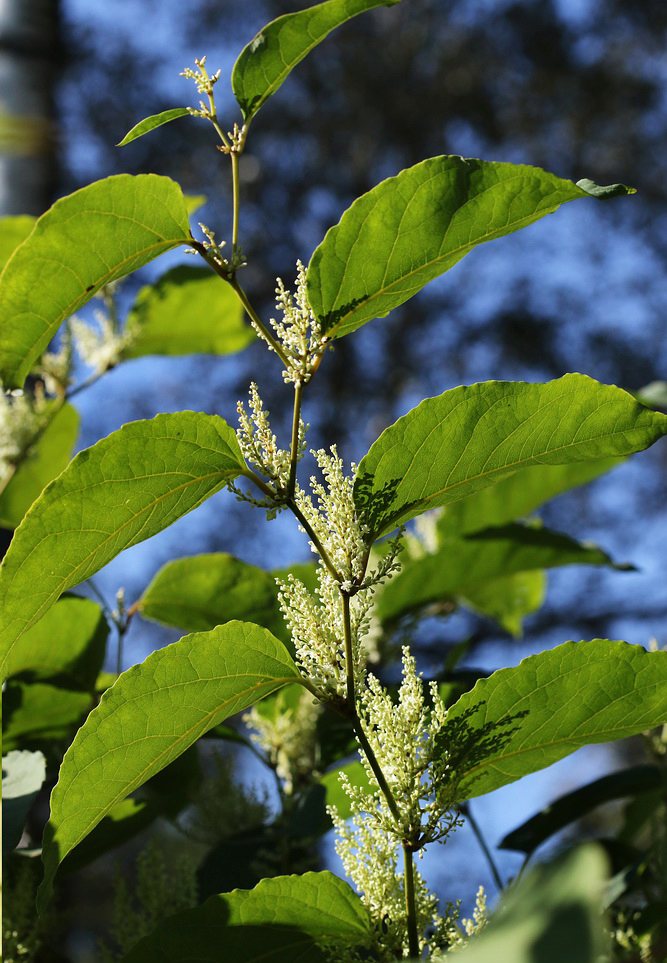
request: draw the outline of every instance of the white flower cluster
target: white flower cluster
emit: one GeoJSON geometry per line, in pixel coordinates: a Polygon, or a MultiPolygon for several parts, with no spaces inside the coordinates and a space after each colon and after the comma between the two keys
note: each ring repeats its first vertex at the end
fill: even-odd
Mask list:
{"type": "Polygon", "coordinates": [[[77,352],[83,361],[97,373],[102,373],[114,367],[120,361],[123,351],[130,342],[131,336],[127,331],[118,332],[111,319],[101,311],[95,311],[94,316],[95,327],[75,316],[70,319],[69,325],[77,352]]]}
{"type": "Polygon", "coordinates": [[[21,390],[4,393],[0,384],[0,475],[4,476],[8,469],[22,459],[34,441],[37,434],[44,424],[46,402],[42,394],[36,393],[33,399],[21,390]]]}
{"type": "MultiPolygon", "coordinates": [[[[279,341],[288,360],[288,367],[282,372],[285,383],[307,383],[317,366],[328,341],[327,337],[322,334],[320,325],[311,308],[307,295],[306,270],[301,261],[297,261],[296,295],[292,295],[285,287],[281,278],[277,279],[276,296],[276,309],[282,313],[282,322],[270,318],[270,323],[279,341]]],[[[264,333],[256,324],[252,325],[260,338],[266,341],[273,350],[264,333]]]]}
{"type": "MultiPolygon", "coordinates": [[[[276,436],[271,430],[268,410],[264,409],[257,386],[254,382],[250,384],[249,397],[250,414],[241,401],[236,402],[240,427],[237,431],[237,437],[243,454],[246,460],[257,466],[260,470],[273,484],[278,493],[286,491],[289,483],[290,465],[290,451],[278,448],[276,436]]],[[[296,458],[301,459],[305,450],[305,437],[308,426],[300,419],[299,445],[296,458]]]]}
{"type": "Polygon", "coordinates": [[[255,705],[243,716],[243,720],[251,730],[250,739],[264,751],[282,782],[285,795],[292,795],[295,788],[304,777],[312,777],[317,765],[317,750],[316,725],[322,706],[308,690],[301,689],[293,703],[275,714],[267,714],[262,711],[262,705],[255,705]]]}
{"type": "MultiPolygon", "coordinates": [[[[196,83],[197,92],[210,98],[213,96],[213,88],[215,84],[219,79],[221,75],[221,68],[214,74],[209,76],[205,66],[206,62],[206,55],[199,59],[195,58],[196,71],[187,66],[179,75],[192,80],[196,83]]],[[[207,106],[204,102],[200,102],[200,109],[187,108],[189,113],[193,116],[203,117],[209,120],[212,116],[212,106],[207,106]]]]}
{"type": "MultiPolygon", "coordinates": [[[[417,674],[415,661],[406,645],[403,649],[403,679],[396,704],[389,693],[372,674],[368,676],[367,684],[359,693],[361,721],[368,741],[393,795],[400,815],[400,826],[389,810],[379,786],[370,794],[359,787],[351,786],[343,776],[342,784],[356,811],[370,813],[376,823],[399,838],[410,839],[421,855],[426,844],[445,837],[462,823],[462,819],[451,807],[446,780],[433,780],[433,763],[436,757],[436,737],[445,723],[446,709],[434,682],[430,684],[430,708],[426,703],[422,678],[417,674]]],[[[372,785],[378,786],[365,753],[360,749],[361,758],[372,785]]]]}
{"type": "MultiPolygon", "coordinates": [[[[349,824],[344,821],[333,807],[329,810],[337,833],[335,847],[346,873],[354,882],[371,917],[378,927],[376,952],[381,960],[393,960],[409,954],[406,948],[408,929],[403,875],[399,866],[399,842],[394,834],[383,830],[359,813],[355,814],[349,824]]],[[[438,899],[429,890],[421,874],[413,868],[417,928],[420,935],[420,950],[427,944],[422,934],[428,931],[440,933],[445,924],[438,911],[438,899]]]]}
{"type": "MultiPolygon", "coordinates": [[[[351,477],[344,474],[342,460],[338,455],[336,447],[332,446],[329,453],[322,449],[312,452],[324,477],[325,486],[313,475],[310,480],[311,488],[317,502],[315,506],[307,494],[297,486],[295,497],[298,506],[325,550],[330,561],[342,579],[341,590],[351,592],[354,587],[359,587],[363,579],[369,550],[366,538],[368,530],[357,518],[353,497],[354,473],[351,477]]],[[[311,549],[317,554],[317,547],[311,541],[311,549]]],[[[357,470],[353,464],[353,473],[357,470]]]]}
{"type": "Polygon", "coordinates": [[[51,395],[63,395],[71,383],[72,360],[72,337],[68,324],[61,333],[59,351],[47,352],[43,355],[35,372],[37,376],[43,379],[46,390],[51,395]]]}
{"type": "MultiPolygon", "coordinates": [[[[344,631],[339,584],[321,565],[318,572],[317,597],[312,595],[301,581],[290,575],[286,581],[278,580],[280,606],[294,642],[297,662],[303,673],[315,686],[319,694],[325,701],[335,695],[344,698],[346,694],[346,665],[344,643],[344,631]]],[[[354,677],[357,685],[362,686],[365,675],[366,657],[363,639],[368,627],[368,611],[372,602],[370,592],[359,593],[350,600],[350,616],[354,677]]]]}

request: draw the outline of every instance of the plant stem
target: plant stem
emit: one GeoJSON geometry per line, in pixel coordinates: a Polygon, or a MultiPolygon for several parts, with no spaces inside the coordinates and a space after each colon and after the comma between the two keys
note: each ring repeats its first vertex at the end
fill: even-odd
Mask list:
{"type": "Polygon", "coordinates": [[[286,503],[304,529],[311,540],[327,569],[332,576],[336,581],[340,581],[341,577],[330,559],[324,547],[293,498],[289,498],[286,503]]]}
{"type": "Polygon", "coordinates": [[[414,880],[413,852],[405,842],[403,843],[404,863],[405,901],[407,918],[409,953],[410,957],[415,959],[419,957],[419,940],[417,926],[414,880]]]}
{"type": "Polygon", "coordinates": [[[298,380],[295,384],[294,406],[293,415],[292,432],[290,458],[290,472],[288,484],[288,496],[291,500],[294,495],[296,480],[296,474],[298,455],[300,428],[300,419],[303,385],[302,381],[298,380]]]}
{"type": "Polygon", "coordinates": [[[265,326],[253,308],[248,298],[235,277],[228,277],[226,278],[239,298],[248,315],[257,327],[261,331],[262,335],[280,358],[286,368],[290,368],[290,362],[279,343],[265,326]]]}
{"type": "Polygon", "coordinates": [[[492,854],[490,850],[479,825],[473,816],[468,802],[462,810],[467,817],[474,834],[483,852],[488,864],[497,887],[501,893],[505,887],[492,854]]]}
{"type": "Polygon", "coordinates": [[[239,211],[240,207],[239,173],[239,155],[238,151],[233,149],[230,154],[232,169],[233,216],[232,239],[232,263],[234,264],[237,251],[238,243],[239,211]]]}

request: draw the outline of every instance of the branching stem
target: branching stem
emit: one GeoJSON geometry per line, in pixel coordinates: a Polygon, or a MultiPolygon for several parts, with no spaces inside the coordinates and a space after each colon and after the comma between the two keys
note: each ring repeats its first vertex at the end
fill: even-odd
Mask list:
{"type": "Polygon", "coordinates": [[[236,258],[238,243],[239,217],[240,201],[239,176],[239,152],[233,149],[230,154],[232,170],[233,213],[232,244],[232,264],[236,263],[236,258]]]}
{"type": "Polygon", "coordinates": [[[288,484],[288,496],[291,500],[294,495],[296,480],[296,473],[298,458],[300,433],[301,407],[303,387],[303,382],[299,379],[295,384],[294,406],[293,415],[292,432],[290,456],[290,472],[288,484]]]}
{"type": "Polygon", "coordinates": [[[479,825],[473,816],[469,804],[466,805],[463,811],[469,821],[474,834],[483,852],[492,874],[494,880],[500,892],[505,888],[497,866],[479,825]]]}

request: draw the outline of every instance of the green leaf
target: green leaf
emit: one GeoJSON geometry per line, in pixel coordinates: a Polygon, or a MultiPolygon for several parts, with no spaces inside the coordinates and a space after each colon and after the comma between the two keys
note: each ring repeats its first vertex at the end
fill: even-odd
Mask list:
{"type": "Polygon", "coordinates": [[[247,124],[268,98],[276,92],[296,65],[302,60],[337,27],[360,13],[381,5],[389,6],[401,0],[327,0],[327,1],[297,12],[283,15],[265,26],[242,51],[234,66],[231,79],[233,91],[247,124]]]}
{"type": "Polygon", "coordinates": [[[174,760],[209,729],[291,681],[301,678],[285,647],[266,630],[248,623],[232,622],[207,633],[196,633],[151,654],[145,661],[122,674],[86,720],[63,759],[58,782],[51,797],[51,818],[44,835],[45,875],[39,898],[41,908],[48,902],[57,865],[92,830],[115,805],[174,760]]]}
{"type": "Polygon", "coordinates": [[[0,273],[16,248],[26,239],[33,229],[37,219],[29,215],[20,215],[0,218],[0,273]]]}
{"type": "Polygon", "coordinates": [[[456,773],[456,797],[461,800],[484,794],[552,764],[582,746],[624,738],[667,722],[667,652],[650,652],[622,641],[595,640],[577,643],[569,642],[525,659],[518,666],[502,669],[477,682],[451,709],[437,742],[445,755],[451,753],[451,763],[456,773]]]}
{"type": "Polygon", "coordinates": [[[66,403],[55,414],[24,460],[20,464],[4,490],[0,495],[0,525],[7,528],[16,528],[31,505],[49,482],[64,470],[70,460],[78,434],[79,426],[79,414],[73,406],[66,403]]]}
{"type": "Polygon", "coordinates": [[[190,631],[206,630],[234,619],[252,621],[267,628],[279,637],[286,632],[278,603],[276,585],[272,576],[267,572],[225,553],[215,553],[182,558],[169,562],[158,572],[137,603],[142,616],[165,625],[173,626],[190,631]]]}
{"type": "Polygon", "coordinates": [[[172,248],[191,242],[188,217],[182,193],[178,185],[168,178],[151,174],[134,176],[121,174],[96,182],[58,201],[38,221],[30,236],[13,254],[0,276],[0,331],[2,342],[0,353],[0,377],[6,388],[19,387],[64,320],[82,307],[101,287],[138,269],[172,248]]]}
{"type": "Polygon", "coordinates": [[[252,890],[237,890],[211,897],[201,906],[176,914],[160,923],[153,932],[138,943],[124,959],[123,963],[182,963],[192,959],[195,945],[197,963],[219,963],[223,947],[224,958],[237,963],[316,963],[332,958],[319,948],[368,947],[371,940],[371,925],[367,910],[349,885],[328,871],[264,879],[252,890]]]}
{"type": "Polygon", "coordinates": [[[2,742],[4,750],[43,748],[50,740],[66,740],[93,706],[92,693],[39,682],[26,683],[16,680],[10,680],[5,683],[3,694],[2,742]]]}
{"type": "Polygon", "coordinates": [[[48,610],[62,592],[90,577],[123,550],[159,532],[203,502],[246,468],[234,432],[220,417],[191,412],[158,415],[151,420],[130,423],[76,456],[67,469],[46,488],[19,526],[0,570],[0,609],[3,613],[0,634],[1,669],[5,670],[15,642],[48,610]]]}
{"type": "Polygon", "coordinates": [[[109,627],[100,606],[92,600],[72,595],[64,595],[41,619],[22,635],[19,644],[12,649],[6,668],[9,676],[28,671],[34,677],[42,680],[57,677],[68,685],[86,690],[93,690],[104,660],[109,627]]]}
{"type": "Polygon", "coordinates": [[[85,839],[63,859],[58,875],[64,876],[78,871],[108,852],[122,845],[150,826],[161,813],[159,806],[153,800],[138,800],[130,797],[115,805],[85,839]]]}
{"type": "Polygon", "coordinates": [[[42,786],[46,775],[45,757],[41,752],[13,751],[2,757],[2,848],[3,856],[18,846],[28,813],[42,786]]]}
{"type": "Polygon", "coordinates": [[[188,107],[170,109],[154,115],[148,116],[133,127],[116,146],[123,146],[167,123],[181,117],[186,116],[190,113],[188,107]]]}
{"type": "Polygon", "coordinates": [[[556,833],[584,816],[600,805],[613,800],[655,792],[667,788],[667,777],[659,766],[640,765],[603,776],[586,785],[559,797],[503,838],[498,848],[531,854],[545,841],[556,833]]]}
{"type": "Polygon", "coordinates": [[[310,304],[324,329],[333,339],[349,333],[374,318],[383,317],[457,262],[477,245],[506,235],[535,222],[568,201],[589,196],[591,192],[535,167],[483,161],[455,156],[439,156],[424,161],[384,181],[352,204],[335,227],[331,228],[311,258],[307,273],[310,304]]]}
{"type": "Polygon", "coordinates": [[[187,212],[189,217],[191,217],[198,210],[207,203],[207,195],[197,195],[183,194],[187,212]]]}
{"type": "Polygon", "coordinates": [[[606,862],[602,850],[593,846],[584,846],[553,863],[535,867],[507,891],[500,905],[483,931],[461,950],[453,950],[446,954],[458,963],[559,963],[598,963],[608,959],[608,938],[601,909],[603,887],[607,877],[606,862]]]}
{"type": "Polygon", "coordinates": [[[467,588],[462,595],[461,601],[474,611],[495,621],[507,632],[516,637],[521,637],[523,633],[523,621],[529,615],[539,610],[544,602],[547,580],[545,571],[540,570],[519,572],[499,577],[467,588]]]}
{"type": "Polygon", "coordinates": [[[597,185],[595,182],[588,178],[583,178],[576,182],[576,186],[593,197],[604,200],[636,193],[636,189],[628,187],[622,184],[616,184],[604,186],[597,185]]]}
{"type": "Polygon", "coordinates": [[[490,580],[523,572],[573,564],[608,565],[625,569],[625,566],[615,566],[610,557],[597,546],[576,541],[568,536],[548,529],[516,523],[495,528],[491,528],[464,538],[446,538],[441,540],[435,553],[413,561],[408,560],[397,575],[384,588],[378,597],[376,613],[382,620],[395,620],[411,610],[424,605],[456,597],[490,580]]]}
{"type": "Polygon", "coordinates": [[[603,385],[581,374],[569,374],[547,384],[516,382],[491,382],[455,388],[419,404],[380,435],[360,464],[354,487],[354,501],[376,539],[429,509],[454,502],[531,465],[555,465],[623,456],[646,448],[667,432],[667,416],[647,409],[620,388],[603,385]]]}
{"type": "Polygon", "coordinates": [[[254,339],[252,329],[243,323],[243,308],[231,287],[206,268],[180,266],[170,270],[155,283],[141,289],[128,317],[127,330],[134,337],[123,353],[123,358],[134,358],[147,355],[185,355],[195,353],[228,354],[240,351],[254,339]]]}
{"type": "Polygon", "coordinates": [[[570,489],[586,484],[622,463],[624,458],[609,458],[596,461],[582,462],[560,465],[535,465],[519,470],[507,478],[447,506],[438,518],[437,530],[444,535],[464,535],[507,523],[527,516],[548,500],[570,489]]]}

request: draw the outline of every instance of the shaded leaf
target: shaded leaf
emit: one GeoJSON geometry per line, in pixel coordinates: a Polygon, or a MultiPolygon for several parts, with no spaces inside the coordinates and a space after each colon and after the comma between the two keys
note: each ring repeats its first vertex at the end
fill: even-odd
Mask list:
{"type": "Polygon", "coordinates": [[[67,739],[93,706],[93,700],[89,692],[38,682],[27,683],[10,679],[5,685],[3,693],[2,744],[5,751],[16,749],[41,749],[48,741],[67,739]]]}
{"type": "Polygon", "coordinates": [[[0,645],[3,671],[17,641],[48,609],[62,592],[88,578],[123,550],[159,532],[203,502],[245,469],[235,433],[220,417],[191,412],[158,415],[151,420],[130,423],[76,456],[67,469],[46,488],[19,526],[0,570],[0,604],[3,612],[0,645]]]}
{"type": "Polygon", "coordinates": [[[502,525],[520,518],[525,518],[550,499],[568,490],[588,483],[622,463],[625,458],[610,458],[562,465],[534,465],[519,470],[510,476],[449,505],[441,512],[436,524],[437,530],[443,535],[465,535],[488,528],[502,525]]]}
{"type": "Polygon", "coordinates": [[[568,374],[557,380],[542,384],[519,382],[490,382],[456,388],[421,403],[380,434],[360,463],[354,487],[354,501],[376,538],[429,509],[455,502],[530,465],[557,465],[626,455],[646,448],[667,432],[667,416],[647,409],[620,388],[603,385],[581,374],[568,374]]]}
{"type": "Polygon", "coordinates": [[[119,802],[179,756],[207,730],[289,682],[301,678],[285,647],[266,630],[248,623],[231,622],[208,633],[196,633],[151,654],[144,662],[123,673],[89,716],[64,757],[58,782],[51,797],[51,818],[45,831],[43,853],[45,873],[39,899],[42,908],[50,898],[54,874],[60,862],[102,819],[119,802]]]}
{"type": "Polygon", "coordinates": [[[352,785],[371,792],[374,788],[361,762],[357,760],[347,764],[337,769],[328,771],[320,778],[320,782],[326,791],[326,806],[336,806],[339,816],[343,819],[349,819],[352,815],[351,800],[341,787],[340,775],[344,774],[352,785]]]}
{"type": "Polygon", "coordinates": [[[168,563],[158,572],[144,592],[138,603],[139,610],[145,618],[189,631],[206,630],[233,619],[252,621],[269,629],[280,637],[286,635],[286,628],[279,609],[275,582],[271,575],[258,567],[248,564],[226,553],[211,553],[177,559],[168,563]]]}
{"type": "Polygon", "coordinates": [[[159,924],[153,932],[138,943],[124,959],[123,963],[177,963],[192,959],[192,947],[196,946],[197,963],[219,963],[223,946],[225,958],[240,963],[317,963],[332,958],[319,947],[369,946],[371,937],[371,923],[363,903],[346,882],[325,871],[262,880],[253,890],[239,890],[214,896],[195,909],[176,914],[159,924]]]}
{"type": "Polygon", "coordinates": [[[40,752],[12,751],[2,757],[2,848],[3,856],[17,847],[20,841],[27,816],[43,784],[46,774],[46,765],[44,755],[40,752]]]}
{"type": "Polygon", "coordinates": [[[300,11],[286,14],[267,24],[242,51],[234,66],[231,79],[233,92],[247,122],[255,115],[268,98],[276,92],[296,65],[337,27],[358,14],[381,5],[389,6],[401,0],[328,0],[300,11]]]}
{"type": "Polygon", "coordinates": [[[493,619],[497,623],[507,632],[516,637],[522,637],[524,619],[540,609],[544,601],[547,581],[546,573],[540,570],[513,573],[466,588],[460,600],[480,615],[493,619]]]}
{"type": "Polygon", "coordinates": [[[129,143],[163,125],[178,118],[189,115],[189,108],[173,108],[154,115],[148,116],[133,127],[116,146],[124,146],[129,143]]]}
{"type": "Polygon", "coordinates": [[[553,863],[535,867],[510,889],[484,930],[465,947],[448,953],[458,963],[488,963],[492,961],[518,963],[595,963],[608,959],[608,938],[601,909],[602,894],[606,876],[606,863],[603,852],[597,847],[587,846],[578,849],[553,863]]]}
{"type": "Polygon", "coordinates": [[[150,826],[161,813],[159,806],[153,800],[139,800],[130,797],[116,804],[81,843],[64,858],[58,874],[64,876],[77,872],[100,857],[122,845],[150,826]]]}
{"type": "Polygon", "coordinates": [[[33,229],[37,219],[30,215],[19,215],[0,218],[0,272],[16,248],[26,239],[33,229]]]}
{"type": "Polygon", "coordinates": [[[651,652],[624,642],[598,639],[579,643],[569,642],[525,659],[518,666],[502,669],[481,680],[452,707],[437,742],[444,755],[450,754],[457,781],[454,794],[461,800],[481,795],[553,763],[582,746],[624,738],[667,722],[667,652],[651,652]]]}
{"type": "Polygon", "coordinates": [[[28,454],[18,467],[5,489],[0,495],[0,525],[7,528],[16,528],[32,504],[49,482],[64,470],[69,462],[77,439],[79,427],[79,414],[71,404],[65,404],[56,413],[28,454]]]}
{"type": "MultiPolygon", "coordinates": [[[[342,337],[374,318],[383,317],[455,264],[476,246],[528,226],[570,200],[589,197],[592,192],[535,167],[468,159],[457,156],[439,156],[422,162],[386,180],[355,201],[336,226],[332,227],[312,256],[307,273],[309,297],[314,313],[330,337],[342,337]]],[[[635,192],[615,184],[621,194],[635,192]]]]}
{"type": "Polygon", "coordinates": [[[443,538],[436,553],[405,562],[401,570],[384,588],[378,599],[376,613],[382,620],[392,620],[419,606],[461,595],[489,580],[522,572],[573,564],[614,565],[610,557],[598,547],[589,543],[581,543],[563,534],[544,528],[516,523],[483,531],[461,539],[443,538]]]}
{"type": "Polygon", "coordinates": [[[67,685],[89,690],[93,690],[104,660],[109,629],[106,619],[99,605],[92,600],[72,595],[65,595],[46,614],[23,635],[20,645],[13,649],[7,663],[7,672],[10,676],[19,673],[30,672],[32,677],[43,680],[56,677],[67,685]]]}
{"type": "Polygon", "coordinates": [[[243,323],[243,309],[232,288],[206,268],[178,266],[165,273],[155,284],[146,286],[140,290],[128,317],[127,330],[134,337],[123,353],[123,358],[134,358],[151,354],[168,355],[183,355],[195,353],[227,354],[240,351],[254,339],[252,329],[243,323]]]}
{"type": "Polygon", "coordinates": [[[168,178],[151,174],[133,176],[120,174],[101,180],[57,201],[38,221],[28,239],[14,252],[0,276],[0,332],[3,338],[0,353],[0,377],[6,388],[19,387],[64,320],[82,307],[101,287],[138,269],[170,249],[191,242],[188,218],[182,193],[177,184],[168,178]]]}
{"type": "Polygon", "coordinates": [[[527,855],[533,852],[546,840],[567,826],[578,820],[601,804],[617,799],[653,793],[660,789],[664,790],[667,778],[660,767],[649,765],[640,765],[606,775],[582,787],[561,796],[505,836],[499,844],[499,848],[522,852],[527,855]]]}

